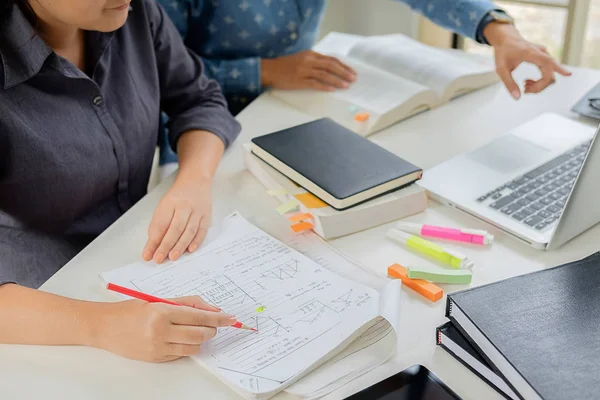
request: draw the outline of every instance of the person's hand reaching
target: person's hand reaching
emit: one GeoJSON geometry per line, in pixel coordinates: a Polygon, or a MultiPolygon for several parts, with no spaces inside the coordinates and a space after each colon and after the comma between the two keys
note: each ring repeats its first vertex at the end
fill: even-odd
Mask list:
{"type": "Polygon", "coordinates": [[[538,67],[542,75],[540,79],[536,80],[529,79],[524,82],[524,93],[539,93],[555,82],[555,73],[565,76],[569,76],[572,74],[559,64],[547,51],[544,47],[529,42],[522,37],[513,25],[492,22],[486,26],[483,33],[489,43],[493,46],[495,53],[496,70],[498,74],[513,98],[518,99],[521,97],[521,92],[519,87],[512,77],[512,73],[521,63],[526,62],[532,63],[538,67]]]}

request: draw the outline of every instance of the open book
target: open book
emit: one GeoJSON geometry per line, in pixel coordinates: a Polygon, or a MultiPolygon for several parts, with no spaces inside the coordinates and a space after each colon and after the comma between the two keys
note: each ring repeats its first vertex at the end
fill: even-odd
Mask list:
{"type": "Polygon", "coordinates": [[[257,333],[229,328],[220,328],[216,337],[205,345],[194,359],[245,398],[268,398],[289,387],[290,392],[307,398],[329,391],[351,378],[382,362],[382,352],[389,356],[395,347],[396,339],[392,326],[396,326],[399,297],[399,284],[394,280],[384,287],[382,294],[371,286],[353,281],[337,274],[330,269],[347,270],[348,261],[309,245],[298,236],[294,238],[299,250],[295,250],[262,231],[236,213],[211,229],[204,244],[196,253],[159,267],[146,263],[137,263],[103,274],[104,280],[157,296],[169,298],[197,294],[249,326],[259,329],[257,333]],[[352,365],[344,362],[346,358],[353,359],[352,365]],[[376,345],[386,344],[386,351],[376,345]],[[361,360],[353,358],[362,352],[361,360]],[[300,380],[314,369],[314,373],[300,380]]]}
{"type": "Polygon", "coordinates": [[[316,117],[328,117],[363,136],[368,135],[425,110],[433,108],[461,95],[494,83],[499,80],[492,60],[479,56],[468,55],[463,52],[438,49],[421,43],[401,34],[367,37],[335,33],[329,34],[315,47],[315,51],[334,56],[353,68],[358,73],[357,80],[349,88],[332,92],[321,92],[314,90],[271,90],[273,95],[296,108],[316,117]],[[356,121],[355,116],[360,113],[366,113],[369,117],[364,121],[356,121]]]}

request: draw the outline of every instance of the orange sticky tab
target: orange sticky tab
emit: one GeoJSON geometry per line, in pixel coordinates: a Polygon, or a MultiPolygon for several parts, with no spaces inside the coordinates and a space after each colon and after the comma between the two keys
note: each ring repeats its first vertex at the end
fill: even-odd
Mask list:
{"type": "Polygon", "coordinates": [[[306,207],[310,209],[323,208],[328,206],[327,204],[310,193],[306,193],[293,195],[299,201],[306,207]]]}
{"type": "Polygon", "coordinates": [[[300,232],[312,229],[313,228],[313,224],[308,222],[301,222],[290,226],[294,232],[300,232]]]}
{"type": "Polygon", "coordinates": [[[357,113],[354,117],[355,120],[359,122],[363,122],[367,121],[370,117],[370,115],[369,114],[365,112],[360,112],[362,113],[357,113]]]}
{"type": "Polygon", "coordinates": [[[311,214],[307,213],[301,213],[299,214],[291,215],[291,216],[287,218],[292,222],[300,222],[308,220],[313,219],[313,216],[311,214]]]}
{"type": "Polygon", "coordinates": [[[399,264],[394,264],[388,267],[388,276],[402,280],[403,285],[405,285],[433,302],[437,301],[443,297],[443,290],[434,284],[425,280],[408,278],[407,269],[399,264]]]}

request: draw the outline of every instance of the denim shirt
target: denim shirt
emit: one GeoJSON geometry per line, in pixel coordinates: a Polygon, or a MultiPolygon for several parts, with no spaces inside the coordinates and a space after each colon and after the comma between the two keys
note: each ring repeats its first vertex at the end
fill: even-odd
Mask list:
{"type": "MultiPolygon", "coordinates": [[[[185,40],[187,46],[201,56],[207,67],[207,74],[218,81],[222,87],[233,113],[237,113],[263,90],[260,77],[260,58],[272,58],[296,53],[311,48],[317,39],[327,0],[159,0],[185,40]]],[[[488,0],[402,0],[415,11],[424,15],[439,25],[473,39],[477,38],[480,23],[486,14],[497,7],[488,0]]]]}
{"type": "Polygon", "coordinates": [[[102,232],[145,195],[156,148],[161,108],[170,116],[169,132],[171,145],[175,149],[178,138],[187,131],[198,129],[213,132],[228,146],[238,135],[241,128],[229,112],[219,84],[205,76],[201,60],[186,49],[175,27],[155,0],[134,0],[127,22],[122,28],[112,33],[86,32],[86,53],[90,76],[54,52],[36,33],[18,6],[14,6],[7,21],[0,26],[0,282],[15,281],[34,288],[45,281],[89,242],[102,232]]]}

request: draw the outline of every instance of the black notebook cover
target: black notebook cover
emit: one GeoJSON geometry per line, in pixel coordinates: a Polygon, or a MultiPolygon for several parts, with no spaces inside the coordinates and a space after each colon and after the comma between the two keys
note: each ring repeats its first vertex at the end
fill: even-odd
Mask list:
{"type": "Polygon", "coordinates": [[[582,260],[448,295],[448,304],[459,308],[503,356],[539,394],[544,400],[567,399],[571,400],[600,398],[600,337],[597,332],[600,325],[600,252],[582,260]]]}
{"type": "Polygon", "coordinates": [[[402,177],[419,172],[421,169],[327,118],[323,118],[315,121],[256,138],[251,141],[263,150],[318,186],[336,199],[344,199],[402,177]]]}

